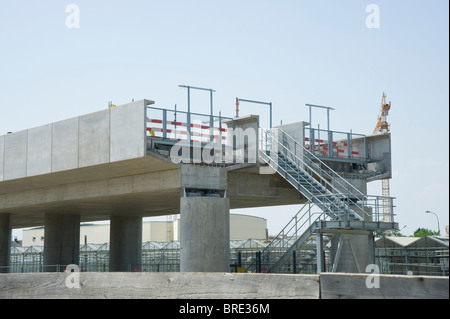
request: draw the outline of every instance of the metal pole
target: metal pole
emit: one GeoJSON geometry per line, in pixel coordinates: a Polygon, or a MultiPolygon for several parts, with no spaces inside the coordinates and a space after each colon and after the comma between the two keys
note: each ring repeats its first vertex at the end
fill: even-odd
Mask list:
{"type": "Polygon", "coordinates": [[[165,108],[163,111],[163,139],[166,139],[167,137],[167,111],[165,108]]]}
{"type": "Polygon", "coordinates": [[[188,105],[187,122],[187,139],[188,143],[189,143],[191,139],[191,135],[190,126],[191,128],[190,121],[190,88],[189,86],[187,87],[188,93],[188,105]]]}
{"type": "Polygon", "coordinates": [[[329,114],[330,108],[327,108],[327,130],[330,131],[330,119],[329,114]]]}
{"type": "Polygon", "coordinates": [[[210,142],[212,142],[214,138],[213,125],[214,127],[213,110],[213,91],[211,88],[210,93],[210,142]]]}
{"type": "Polygon", "coordinates": [[[311,128],[312,126],[312,107],[311,105],[307,105],[309,106],[309,122],[311,128]]]}
{"type": "Polygon", "coordinates": [[[296,271],[296,252],[294,249],[293,254],[293,272],[295,275],[296,271]]]}
{"type": "Polygon", "coordinates": [[[174,129],[175,127],[174,131],[175,135],[174,133],[174,139],[177,139],[177,104],[175,104],[174,122],[174,129]]]}
{"type": "Polygon", "coordinates": [[[319,230],[316,235],[316,251],[317,269],[317,273],[319,274],[324,271],[324,267],[323,250],[323,237],[321,232],[319,230]]]}
{"type": "Polygon", "coordinates": [[[270,127],[272,130],[272,102],[270,102],[270,127]]]}
{"type": "Polygon", "coordinates": [[[440,237],[440,228],[439,219],[437,215],[438,214],[436,214],[433,212],[427,210],[427,211],[424,212],[427,213],[435,215],[437,219],[438,227],[438,234],[440,237]]]}
{"type": "Polygon", "coordinates": [[[352,130],[350,130],[350,133],[347,133],[347,146],[348,154],[348,158],[352,158],[352,130]]]}

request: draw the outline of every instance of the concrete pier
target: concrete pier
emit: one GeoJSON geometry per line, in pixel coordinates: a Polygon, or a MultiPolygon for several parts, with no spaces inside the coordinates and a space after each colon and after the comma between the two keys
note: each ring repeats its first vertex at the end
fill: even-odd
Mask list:
{"type": "Polygon", "coordinates": [[[3,214],[5,215],[0,214],[0,273],[4,272],[8,272],[7,267],[9,266],[10,256],[11,231],[10,226],[9,218],[9,214],[3,214]]]}
{"type": "Polygon", "coordinates": [[[370,264],[375,264],[374,236],[370,233],[366,234],[352,234],[348,233],[336,234],[331,241],[331,259],[333,262],[333,269],[329,269],[328,271],[354,273],[362,273],[366,272],[366,267],[370,264]]]}
{"type": "Polygon", "coordinates": [[[111,271],[133,271],[141,268],[142,242],[142,218],[133,216],[111,216],[110,227],[110,246],[109,269],[111,271]]]}
{"type": "Polygon", "coordinates": [[[229,257],[230,253],[230,222],[229,218],[230,200],[226,198],[227,180],[227,170],[223,168],[193,165],[183,165],[181,171],[181,180],[182,192],[180,200],[180,242],[181,246],[180,267],[181,272],[226,272],[230,271],[229,257]]]}
{"type": "Polygon", "coordinates": [[[226,272],[230,271],[230,264],[229,260],[230,252],[230,232],[229,209],[229,200],[225,198],[193,197],[181,198],[181,251],[180,268],[181,272],[226,272]]]}
{"type": "Polygon", "coordinates": [[[80,224],[80,216],[77,214],[45,214],[45,220],[44,243],[44,254],[43,263],[45,272],[63,271],[67,265],[79,263],[80,224]]]}

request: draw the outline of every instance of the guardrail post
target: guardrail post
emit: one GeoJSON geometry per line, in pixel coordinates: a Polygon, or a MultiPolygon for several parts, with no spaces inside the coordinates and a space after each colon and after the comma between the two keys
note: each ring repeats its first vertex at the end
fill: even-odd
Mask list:
{"type": "Polygon", "coordinates": [[[167,138],[167,111],[165,108],[163,111],[163,129],[162,136],[163,134],[162,138],[165,139],[167,138]]]}
{"type": "Polygon", "coordinates": [[[328,131],[328,157],[333,157],[333,133],[332,131],[328,131]]]}
{"type": "Polygon", "coordinates": [[[347,134],[347,142],[348,158],[350,158],[351,160],[352,156],[352,136],[351,132],[347,134]]]}

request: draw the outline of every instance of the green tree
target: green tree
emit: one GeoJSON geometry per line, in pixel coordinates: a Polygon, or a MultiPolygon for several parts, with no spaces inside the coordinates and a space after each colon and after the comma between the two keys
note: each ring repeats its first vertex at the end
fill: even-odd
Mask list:
{"type": "Polygon", "coordinates": [[[377,231],[375,232],[377,237],[384,237],[388,236],[395,237],[406,237],[406,236],[402,234],[399,230],[385,230],[383,231],[377,231]]]}
{"type": "Polygon", "coordinates": [[[411,237],[420,237],[427,236],[438,235],[439,233],[438,231],[434,231],[424,228],[418,228],[411,237]]]}

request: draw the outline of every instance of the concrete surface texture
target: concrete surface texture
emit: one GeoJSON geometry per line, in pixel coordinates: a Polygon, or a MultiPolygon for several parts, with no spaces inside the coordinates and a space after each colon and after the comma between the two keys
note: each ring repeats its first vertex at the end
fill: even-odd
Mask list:
{"type": "Polygon", "coordinates": [[[345,299],[449,299],[449,277],[432,277],[410,276],[327,273],[316,275],[261,274],[211,273],[38,273],[28,274],[0,274],[0,299],[18,299],[22,298],[37,299],[94,299],[144,299],[148,298],[159,299],[345,299]]]}
{"type": "Polygon", "coordinates": [[[181,247],[180,264],[180,272],[225,272],[230,271],[230,233],[229,210],[229,199],[225,198],[191,197],[181,198],[181,230],[180,243],[181,247]]]}

